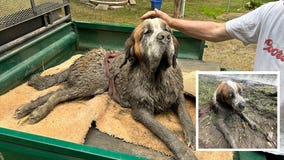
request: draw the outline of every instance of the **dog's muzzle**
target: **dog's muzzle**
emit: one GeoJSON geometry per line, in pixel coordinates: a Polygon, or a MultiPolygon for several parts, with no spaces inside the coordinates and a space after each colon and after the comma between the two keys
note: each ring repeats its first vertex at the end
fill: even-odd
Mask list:
{"type": "Polygon", "coordinates": [[[243,111],[245,109],[246,105],[245,101],[244,103],[239,103],[238,107],[240,111],[243,111]]]}
{"type": "Polygon", "coordinates": [[[175,56],[174,58],[175,53],[175,49],[173,39],[171,32],[165,31],[161,31],[157,33],[152,35],[153,37],[153,39],[152,39],[145,44],[148,44],[144,47],[147,51],[147,54],[148,58],[146,63],[147,63],[151,72],[155,73],[158,71],[165,70],[171,66],[176,67],[172,65],[175,64],[175,56]]]}
{"type": "Polygon", "coordinates": [[[157,36],[157,40],[160,42],[164,44],[168,44],[171,40],[171,34],[169,32],[163,31],[164,32],[160,32],[157,36]]]}
{"type": "Polygon", "coordinates": [[[239,99],[235,99],[235,101],[233,101],[233,106],[235,110],[242,112],[247,106],[247,104],[245,100],[241,97],[239,99]]]}
{"type": "Polygon", "coordinates": [[[174,48],[171,43],[172,40],[171,33],[170,33],[166,31],[162,31],[164,32],[160,32],[157,36],[157,40],[160,44],[160,52],[162,53],[162,57],[160,63],[163,63],[159,65],[162,66],[160,65],[164,66],[161,68],[166,68],[170,67],[173,63],[174,49],[174,48]]]}

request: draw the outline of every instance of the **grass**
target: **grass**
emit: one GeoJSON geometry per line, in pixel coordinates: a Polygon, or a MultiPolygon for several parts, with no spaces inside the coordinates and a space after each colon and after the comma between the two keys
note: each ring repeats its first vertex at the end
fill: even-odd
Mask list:
{"type": "MultiPolygon", "coordinates": [[[[141,15],[150,10],[150,0],[136,0],[136,5],[127,6],[121,9],[111,10],[106,11],[96,10],[94,8],[80,2],[80,0],[70,0],[71,5],[71,9],[72,15],[74,20],[85,21],[93,21],[111,23],[125,24],[136,25],[139,23],[139,19],[141,15]]],[[[265,2],[269,0],[215,0],[205,1],[195,0],[186,1],[185,8],[185,18],[196,19],[201,20],[216,19],[220,15],[227,12],[246,12],[245,4],[250,1],[257,2],[258,5],[265,2]]],[[[25,0],[17,1],[17,5],[12,1],[0,0],[0,16],[6,15],[12,12],[30,8],[30,4],[29,0],[25,0]]],[[[174,4],[174,0],[163,0],[162,5],[162,10],[167,13],[173,16],[174,4]]],[[[34,2],[38,5],[47,2],[46,0],[38,0],[34,2]]]]}
{"type": "MultiPolygon", "coordinates": [[[[150,10],[151,6],[150,5],[150,0],[136,0],[136,5],[127,6],[121,9],[111,10],[105,11],[99,10],[95,10],[94,8],[80,2],[80,0],[70,0],[71,4],[71,9],[72,15],[74,20],[87,21],[94,21],[110,23],[137,25],[140,21],[140,17],[145,13],[150,10]]],[[[185,18],[196,20],[216,20],[218,16],[224,13],[231,12],[247,12],[245,4],[251,0],[215,0],[205,1],[195,0],[186,1],[185,8],[185,18]]],[[[173,15],[174,7],[174,0],[163,0],[161,10],[162,10],[170,15],[173,15]]],[[[263,3],[268,0],[259,0],[259,3],[263,3]]]]}
{"type": "Polygon", "coordinates": [[[79,0],[71,0],[71,10],[72,18],[73,20],[84,21],[88,21],[92,22],[92,21],[109,23],[122,24],[136,25],[140,22],[140,16],[144,13],[149,10],[149,6],[145,5],[142,5],[143,3],[148,4],[145,2],[149,2],[146,0],[139,0],[138,4],[137,5],[129,6],[124,7],[126,8],[111,10],[106,11],[100,10],[95,10],[94,8],[87,5],[79,2],[79,0]]]}
{"type": "MultiPolygon", "coordinates": [[[[95,10],[94,8],[80,2],[80,0],[71,0],[71,7],[72,17],[74,20],[85,21],[94,21],[110,23],[124,24],[137,25],[140,21],[140,17],[145,13],[150,10],[150,0],[136,0],[137,4],[131,6],[127,6],[121,9],[111,10],[105,11],[99,10],[95,10]]],[[[186,1],[185,14],[185,18],[206,20],[211,19],[215,19],[219,15],[226,12],[227,8],[227,3],[220,3],[220,0],[203,1],[195,0],[186,1]]],[[[161,9],[170,15],[173,15],[174,6],[174,2],[171,0],[163,0],[161,9]]],[[[232,5],[230,10],[237,10],[243,5],[240,4],[236,5],[232,5]]],[[[242,11],[244,10],[239,10],[242,11]]]]}
{"type": "Polygon", "coordinates": [[[200,76],[199,79],[199,89],[198,87],[199,95],[199,106],[201,106],[205,105],[210,104],[212,100],[212,96],[219,83],[218,81],[209,81],[207,78],[206,80],[200,76]]]}

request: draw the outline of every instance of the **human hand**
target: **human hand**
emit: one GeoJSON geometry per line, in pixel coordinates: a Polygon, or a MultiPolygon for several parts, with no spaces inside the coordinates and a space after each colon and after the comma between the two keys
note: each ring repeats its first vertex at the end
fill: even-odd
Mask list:
{"type": "Polygon", "coordinates": [[[157,17],[162,19],[169,24],[172,18],[173,17],[171,17],[167,14],[157,9],[152,10],[154,11],[149,11],[143,15],[142,14],[141,19],[154,18],[156,18],[157,17]]]}
{"type": "Polygon", "coordinates": [[[157,14],[158,10],[159,9],[155,9],[150,11],[149,11],[145,13],[145,14],[140,17],[140,18],[144,20],[145,19],[150,18],[154,18],[158,17],[158,12],[157,14]]]}

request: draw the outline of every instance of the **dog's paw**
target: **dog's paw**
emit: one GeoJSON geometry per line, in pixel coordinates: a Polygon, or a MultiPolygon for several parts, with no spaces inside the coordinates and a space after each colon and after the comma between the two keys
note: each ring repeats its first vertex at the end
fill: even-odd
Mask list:
{"type": "Polygon", "coordinates": [[[258,125],[254,122],[250,121],[249,124],[250,128],[254,130],[257,130],[258,129],[258,125]]]}
{"type": "Polygon", "coordinates": [[[254,130],[258,129],[257,128],[257,125],[255,124],[251,124],[250,127],[254,130]]]}
{"type": "Polygon", "coordinates": [[[185,141],[188,147],[192,148],[193,150],[197,149],[195,147],[195,135],[193,139],[193,137],[187,137],[186,136],[185,141]]]}
{"type": "Polygon", "coordinates": [[[195,145],[196,139],[195,132],[191,132],[191,134],[186,134],[185,132],[185,142],[189,148],[190,146],[194,151],[195,149],[195,145]]]}
{"type": "Polygon", "coordinates": [[[47,109],[49,108],[44,105],[43,105],[41,106],[40,106],[37,108],[32,112],[31,113],[28,118],[28,122],[29,124],[33,124],[37,123],[41,120],[47,116],[50,111],[47,109]]]}
{"type": "Polygon", "coordinates": [[[189,150],[188,150],[185,152],[177,155],[177,159],[182,160],[197,160],[197,159],[193,152],[189,150]]]}
{"type": "Polygon", "coordinates": [[[178,159],[174,156],[170,156],[167,160],[176,160],[178,159]]]}
{"type": "Polygon", "coordinates": [[[37,123],[45,117],[43,117],[34,115],[30,115],[28,118],[28,123],[31,124],[36,124],[37,123]]]}
{"type": "Polygon", "coordinates": [[[21,107],[17,108],[13,116],[14,118],[19,119],[24,117],[31,113],[34,109],[35,108],[33,104],[31,103],[27,103],[29,104],[22,105],[21,107]]]}

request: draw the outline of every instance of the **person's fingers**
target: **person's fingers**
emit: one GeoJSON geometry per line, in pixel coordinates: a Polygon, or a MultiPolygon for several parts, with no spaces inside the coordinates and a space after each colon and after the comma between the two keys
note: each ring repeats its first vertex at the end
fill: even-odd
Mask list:
{"type": "Polygon", "coordinates": [[[155,8],[154,10],[156,17],[161,17],[161,15],[163,12],[158,9],[155,8]]]}
{"type": "Polygon", "coordinates": [[[162,19],[168,23],[170,22],[171,18],[169,15],[162,11],[157,9],[154,10],[155,12],[156,17],[158,17],[162,19]]]}
{"type": "Polygon", "coordinates": [[[141,16],[141,19],[153,18],[156,17],[156,11],[148,11],[148,12],[141,16]]]}
{"type": "Polygon", "coordinates": [[[157,17],[161,12],[161,11],[155,8],[154,11],[157,17]]]}

